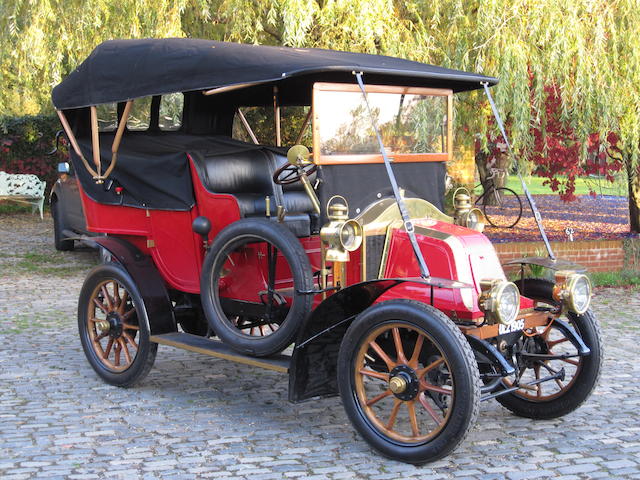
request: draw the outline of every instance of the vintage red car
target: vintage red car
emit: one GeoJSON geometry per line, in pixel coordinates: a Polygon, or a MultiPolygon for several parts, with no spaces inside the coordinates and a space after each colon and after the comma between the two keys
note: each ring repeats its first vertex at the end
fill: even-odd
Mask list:
{"type": "Polygon", "coordinates": [[[602,360],[600,328],[589,307],[592,287],[580,268],[552,257],[520,259],[523,274],[517,282],[508,282],[491,242],[482,234],[482,214],[471,207],[467,193],[456,194],[455,216],[443,214],[445,164],[453,150],[453,94],[495,85],[494,78],[388,57],[323,50],[258,46],[189,39],[113,40],[102,44],[53,91],[53,101],[67,135],[88,229],[105,235],[93,240],[110,253],[111,261],[91,269],[81,291],[78,310],[79,335],[88,361],[106,383],[127,387],[142,379],[153,365],[158,344],[170,345],[289,374],[289,399],[294,402],[340,393],[348,417],[367,442],[384,455],[414,464],[431,461],[452,452],[475,422],[481,401],[494,398],[517,415],[549,419],[569,413],[587,399],[596,384],[602,360]],[[523,278],[528,262],[556,270],[555,281],[523,278]]]}

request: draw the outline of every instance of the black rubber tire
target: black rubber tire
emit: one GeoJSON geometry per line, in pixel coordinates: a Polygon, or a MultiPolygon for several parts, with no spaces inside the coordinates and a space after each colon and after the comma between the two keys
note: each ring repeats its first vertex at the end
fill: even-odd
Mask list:
{"type": "Polygon", "coordinates": [[[482,196],[482,204],[483,213],[489,224],[497,228],[512,228],[518,223],[521,218],[523,209],[520,197],[511,189],[504,187],[495,188],[495,190],[502,199],[506,195],[511,195],[516,200],[518,212],[516,219],[512,223],[506,222],[498,222],[495,217],[492,220],[491,211],[488,212],[487,209],[496,208],[501,208],[490,204],[490,200],[488,195],[482,196]]]}
{"type": "Polygon", "coordinates": [[[57,251],[70,251],[74,250],[74,241],[65,238],[62,232],[64,228],[62,221],[61,213],[59,210],[60,206],[58,201],[54,200],[51,204],[51,213],[53,218],[54,228],[54,245],[57,251]]]}
{"type": "Polygon", "coordinates": [[[295,294],[291,307],[284,321],[275,332],[263,337],[251,337],[242,333],[228,320],[221,306],[218,289],[219,275],[229,253],[239,244],[249,237],[259,238],[275,246],[288,262],[294,281],[294,291],[303,290],[311,290],[313,286],[312,270],[307,256],[299,241],[290,230],[279,224],[265,219],[247,218],[233,223],[222,230],[215,238],[204,261],[201,277],[201,299],[203,310],[211,328],[220,339],[238,352],[254,356],[268,356],[282,351],[293,342],[300,326],[312,308],[313,295],[295,294]]]}
{"type": "Polygon", "coordinates": [[[130,387],[142,381],[147,375],[153,366],[156,356],[158,344],[150,341],[149,322],[143,300],[134,282],[124,268],[118,264],[112,263],[95,266],[90,272],[85,279],[80,293],[78,307],[78,326],[80,338],[84,352],[90,364],[103,381],[111,385],[122,387],[130,387]],[[121,372],[114,372],[108,369],[98,358],[90,343],[89,333],[87,327],[88,302],[93,291],[100,283],[109,279],[115,279],[127,289],[136,308],[139,329],[137,338],[138,346],[137,354],[130,367],[121,372]]]}
{"type": "MultiPolygon", "coordinates": [[[[603,349],[601,328],[593,312],[589,309],[582,315],[577,315],[569,312],[566,318],[581,337],[584,342],[591,350],[591,354],[582,358],[582,363],[573,383],[561,396],[547,401],[536,402],[521,397],[513,393],[506,394],[496,398],[497,401],[510,411],[519,416],[535,419],[550,419],[563,416],[575,410],[588,399],[597,384],[601,371],[603,359],[603,349]]],[[[523,296],[551,304],[555,303],[552,297],[553,283],[542,279],[527,279],[516,282],[523,296]]]]}
{"type": "Polygon", "coordinates": [[[382,454],[392,459],[414,464],[419,464],[434,461],[445,456],[455,449],[465,438],[474,425],[479,411],[481,385],[478,368],[473,351],[458,327],[445,314],[430,306],[419,302],[407,300],[391,300],[371,306],[360,314],[346,332],[340,347],[338,362],[338,384],[342,401],[348,417],[356,429],[371,446],[382,454]],[[415,444],[401,443],[383,435],[370,421],[362,410],[357,399],[354,386],[353,363],[361,342],[365,340],[370,332],[385,323],[399,323],[409,324],[427,333],[435,341],[450,365],[453,378],[455,391],[451,414],[447,423],[437,435],[423,443],[415,444]]]}

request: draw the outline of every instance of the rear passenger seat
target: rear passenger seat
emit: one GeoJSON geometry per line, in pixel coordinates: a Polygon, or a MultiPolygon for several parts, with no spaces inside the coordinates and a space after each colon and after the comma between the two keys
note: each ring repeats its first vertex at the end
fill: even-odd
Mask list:
{"type": "Polygon", "coordinates": [[[272,177],[277,168],[288,161],[286,157],[265,149],[255,149],[227,155],[193,156],[199,176],[207,190],[213,193],[225,193],[233,195],[237,199],[242,217],[265,217],[267,196],[271,197],[270,211],[274,221],[278,205],[283,205],[287,211],[284,224],[298,237],[308,237],[317,230],[317,218],[312,204],[300,182],[282,187],[274,183],[272,177]]]}

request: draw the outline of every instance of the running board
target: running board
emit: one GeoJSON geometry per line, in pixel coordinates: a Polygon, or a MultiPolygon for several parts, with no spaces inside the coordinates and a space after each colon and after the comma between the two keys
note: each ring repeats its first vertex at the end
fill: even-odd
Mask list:
{"type": "Polygon", "coordinates": [[[283,373],[288,373],[291,357],[287,355],[280,354],[269,357],[252,357],[241,354],[232,349],[221,341],[186,333],[176,332],[151,336],[150,341],[156,343],[170,346],[244,364],[263,368],[283,373]]]}

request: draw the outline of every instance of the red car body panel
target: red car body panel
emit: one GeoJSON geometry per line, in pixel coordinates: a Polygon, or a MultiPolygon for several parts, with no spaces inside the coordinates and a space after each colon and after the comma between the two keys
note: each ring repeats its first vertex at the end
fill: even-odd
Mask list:
{"type": "MultiPolygon", "coordinates": [[[[224,227],[242,218],[238,203],[233,195],[213,193],[206,189],[198,176],[192,158],[190,164],[196,205],[189,211],[166,211],[101,204],[94,201],[80,188],[82,202],[89,230],[119,237],[129,241],[143,252],[150,255],[169,288],[199,295],[201,267],[206,253],[201,237],[192,231],[191,224],[197,216],[206,216],[212,225],[208,238],[210,244],[224,227]]],[[[480,279],[505,277],[494,249],[487,237],[476,231],[440,221],[423,219],[415,221],[417,237],[432,276],[456,280],[474,285],[474,289],[456,289],[434,288],[433,295],[434,306],[453,318],[472,320],[484,316],[477,304],[480,279]]],[[[406,278],[419,276],[419,269],[406,232],[396,228],[391,234],[383,278],[406,278]]],[[[233,272],[231,277],[225,282],[221,295],[243,300],[245,291],[256,291],[264,282],[266,263],[257,261],[233,272]]],[[[405,283],[382,295],[377,302],[398,298],[410,299],[431,303],[431,289],[425,285],[405,283]]],[[[313,273],[321,269],[321,248],[319,235],[299,239],[309,258],[313,273]]],[[[361,282],[361,250],[351,252],[345,271],[347,285],[361,282]]],[[[291,276],[283,259],[278,269],[277,289],[281,291],[292,290],[291,276]]],[[[530,300],[522,298],[521,309],[534,306],[530,300]]],[[[314,306],[321,302],[321,295],[316,295],[314,306]]]]}

